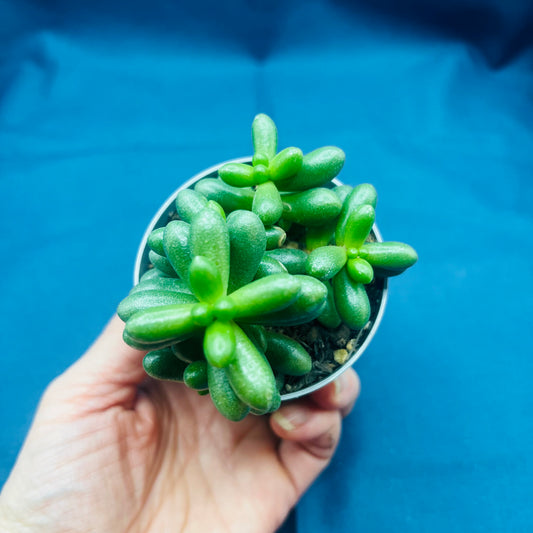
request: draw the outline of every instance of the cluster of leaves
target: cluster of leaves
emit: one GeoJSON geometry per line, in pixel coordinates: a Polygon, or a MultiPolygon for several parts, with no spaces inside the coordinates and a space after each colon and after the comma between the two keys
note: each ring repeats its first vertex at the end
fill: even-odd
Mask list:
{"type": "Polygon", "coordinates": [[[230,420],[240,420],[250,412],[260,414],[276,410],[280,403],[280,391],[285,375],[304,375],[312,369],[312,357],[297,341],[268,327],[300,325],[316,319],[325,327],[336,328],[343,322],[352,329],[362,329],[370,318],[370,305],[366,289],[376,276],[397,275],[417,261],[416,253],[409,245],[393,242],[370,242],[377,196],[371,184],[333,187],[331,180],[338,175],[344,163],[344,153],[336,147],[324,147],[304,155],[298,148],[288,148],[277,153],[277,129],[269,117],[261,113],[255,118],[252,127],[254,155],[251,165],[231,163],[221,166],[217,178],[204,178],[191,189],[181,190],[176,199],[176,210],[179,218],[152,232],[148,240],[151,267],[120,305],[117,313],[125,321],[124,339],[129,345],[148,352],[143,361],[146,372],[157,378],[181,381],[201,394],[209,393],[217,409],[230,420]]]}

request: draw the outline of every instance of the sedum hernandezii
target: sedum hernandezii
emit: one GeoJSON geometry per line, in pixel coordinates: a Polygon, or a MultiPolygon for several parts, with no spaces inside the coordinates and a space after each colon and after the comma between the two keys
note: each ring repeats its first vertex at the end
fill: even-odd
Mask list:
{"type": "Polygon", "coordinates": [[[417,261],[417,254],[409,245],[396,242],[376,242],[372,237],[377,195],[373,185],[334,186],[332,182],[344,166],[345,154],[338,147],[326,146],[304,155],[300,149],[292,147],[277,152],[277,127],[266,114],[258,114],[252,123],[253,157],[251,164],[231,163],[220,166],[217,178],[206,178],[197,182],[193,189],[181,189],[176,198],[176,215],[165,226],[152,231],[148,239],[150,268],[118,307],[118,314],[125,323],[124,339],[130,346],[148,352],[143,361],[146,372],[154,378],[181,382],[203,395],[209,394],[216,408],[228,419],[237,421],[249,414],[265,414],[279,408],[285,376],[304,376],[312,370],[314,357],[288,330],[315,321],[327,328],[334,329],[344,325],[355,331],[367,326],[371,312],[367,289],[376,277],[398,275],[417,261]]]}

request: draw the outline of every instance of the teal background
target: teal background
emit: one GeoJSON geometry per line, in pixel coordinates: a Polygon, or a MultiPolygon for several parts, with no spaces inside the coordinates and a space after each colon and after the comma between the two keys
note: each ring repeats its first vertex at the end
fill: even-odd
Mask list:
{"type": "Polygon", "coordinates": [[[400,278],[391,280],[389,305],[377,336],[356,366],[362,381],[362,395],[353,414],[346,420],[342,441],[333,462],[300,502],[284,531],[397,532],[524,532],[533,530],[533,403],[532,399],[533,223],[533,2],[484,0],[374,0],[171,1],[0,0],[0,225],[2,233],[0,291],[2,386],[0,390],[0,482],[7,478],[45,385],[78,357],[99,332],[131,285],[133,262],[142,233],[161,202],[186,179],[214,163],[251,154],[250,123],[257,112],[269,113],[279,126],[280,146],[298,145],[306,152],[325,144],[342,146],[348,157],[340,178],[350,184],[372,181],[379,193],[377,220],[385,239],[407,241],[419,251],[420,262],[400,278]]]}

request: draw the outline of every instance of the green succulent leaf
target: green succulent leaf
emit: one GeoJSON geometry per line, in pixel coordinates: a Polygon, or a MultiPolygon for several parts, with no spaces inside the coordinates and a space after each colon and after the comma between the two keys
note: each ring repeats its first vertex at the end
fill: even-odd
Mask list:
{"type": "Polygon", "coordinates": [[[296,193],[286,194],[282,196],[283,206],[283,219],[295,222],[304,226],[321,226],[337,217],[341,211],[342,205],[337,195],[329,189],[323,188],[316,188],[296,193]]]}
{"type": "Polygon", "coordinates": [[[149,248],[159,255],[164,257],[165,255],[163,244],[164,227],[153,230],[149,235],[147,241],[149,248]]]}
{"type": "Polygon", "coordinates": [[[270,226],[278,222],[283,212],[283,204],[278,190],[273,182],[268,181],[257,186],[252,206],[252,210],[261,220],[265,226],[270,226]]]}
{"type": "Polygon", "coordinates": [[[177,304],[187,304],[197,302],[196,298],[190,293],[153,289],[132,293],[122,300],[118,307],[117,312],[118,316],[125,322],[136,313],[143,310],[161,306],[177,304]]]}
{"type": "Polygon", "coordinates": [[[251,210],[254,197],[254,193],[253,189],[249,187],[245,188],[234,187],[227,184],[219,178],[205,178],[196,183],[194,190],[205,196],[209,200],[215,201],[228,213],[238,209],[242,209],[251,210]]]}
{"type": "Polygon", "coordinates": [[[135,293],[147,291],[158,290],[192,294],[188,285],[185,281],[175,278],[153,277],[148,279],[144,278],[136,285],[131,289],[129,294],[131,295],[135,293]]]}
{"type": "Polygon", "coordinates": [[[390,241],[388,242],[382,242],[366,243],[361,247],[359,255],[371,264],[374,268],[376,275],[387,276],[392,276],[400,274],[408,268],[416,263],[418,256],[415,250],[409,245],[403,243],[390,241]]]}
{"type": "Polygon", "coordinates": [[[359,257],[348,259],[346,267],[349,276],[354,282],[358,283],[367,284],[371,283],[374,277],[373,267],[365,260],[359,257]]]}
{"type": "Polygon", "coordinates": [[[184,374],[187,364],[175,357],[170,349],[166,348],[149,352],[143,359],[143,367],[147,374],[156,379],[183,382],[184,374]]]}
{"type": "Polygon", "coordinates": [[[229,380],[234,391],[241,400],[252,408],[268,411],[279,401],[279,391],[277,390],[275,378],[272,370],[264,355],[259,352],[253,343],[246,335],[241,328],[234,324],[236,344],[236,355],[234,360],[226,369],[229,380]]]}
{"type": "Polygon", "coordinates": [[[205,327],[212,323],[215,317],[213,312],[214,310],[212,305],[202,302],[194,305],[190,312],[191,318],[194,324],[200,327],[205,327]]]}
{"type": "Polygon", "coordinates": [[[281,180],[276,183],[280,191],[300,191],[323,186],[334,178],[340,173],[345,161],[345,153],[340,149],[333,146],[326,146],[315,150],[303,156],[302,166],[299,172],[293,177],[285,180],[281,180]]]}
{"type": "Polygon", "coordinates": [[[365,287],[362,283],[355,283],[348,275],[346,269],[342,269],[333,279],[333,286],[336,308],[343,322],[351,329],[362,329],[367,323],[370,318],[371,309],[367,293],[365,287]]]}
{"type": "Polygon", "coordinates": [[[283,374],[295,376],[301,376],[310,372],[312,368],[312,359],[308,352],[295,340],[285,335],[271,331],[266,332],[267,348],[265,354],[271,366],[274,370],[283,374]]]}
{"type": "Polygon", "coordinates": [[[145,342],[135,339],[128,334],[126,330],[124,330],[122,336],[123,339],[126,344],[135,349],[147,352],[148,351],[158,350],[164,348],[171,347],[176,341],[173,339],[167,339],[163,341],[145,342]]]}
{"type": "Polygon", "coordinates": [[[344,245],[348,251],[352,249],[358,249],[363,245],[371,230],[375,220],[375,213],[374,208],[370,205],[366,204],[355,208],[348,218],[345,229],[344,238],[344,245]]]}
{"type": "Polygon", "coordinates": [[[194,390],[204,390],[208,388],[207,365],[206,361],[195,361],[187,365],[183,373],[183,381],[185,385],[194,390]]]}
{"type": "Polygon", "coordinates": [[[321,313],[317,319],[319,323],[328,328],[334,329],[341,325],[342,321],[338,313],[336,308],[333,288],[331,282],[325,283],[328,291],[326,303],[321,313]]]}
{"type": "Polygon", "coordinates": [[[227,219],[227,225],[229,234],[230,246],[230,273],[228,287],[228,294],[252,281],[258,269],[265,251],[267,239],[263,224],[257,215],[249,211],[239,210],[231,213],[227,219]]]}
{"type": "Polygon", "coordinates": [[[190,337],[173,344],[171,347],[173,354],[179,359],[187,363],[200,360],[205,360],[203,349],[203,335],[195,334],[190,337]]]}
{"type": "Polygon", "coordinates": [[[207,364],[207,371],[208,383],[211,399],[217,410],[226,418],[232,421],[239,421],[246,417],[250,410],[249,406],[239,399],[231,385],[225,369],[217,368],[207,364]]]}
{"type": "Polygon", "coordinates": [[[191,316],[192,308],[200,304],[178,304],[151,308],[140,311],[127,320],[125,330],[129,336],[136,340],[150,343],[155,342],[176,339],[176,342],[194,332],[198,327],[191,316]]]}
{"type": "Polygon", "coordinates": [[[220,214],[221,217],[225,220],[226,220],[226,214],[222,206],[213,200],[208,200],[207,204],[207,208],[211,209],[220,214]]]}
{"type": "Polygon", "coordinates": [[[267,347],[266,332],[265,328],[262,326],[250,324],[239,324],[239,326],[253,343],[260,352],[264,353],[267,347]]]}
{"type": "Polygon", "coordinates": [[[326,302],[327,294],[327,289],[323,282],[309,276],[301,275],[292,276],[300,281],[301,287],[296,299],[289,305],[281,310],[263,314],[259,316],[254,316],[250,318],[243,318],[242,321],[251,322],[257,324],[275,326],[292,326],[306,323],[318,317],[321,313],[326,302]]]}
{"type": "Polygon", "coordinates": [[[264,255],[256,272],[254,279],[259,279],[276,274],[288,273],[287,268],[278,260],[268,256],[269,255],[264,255]]]}
{"type": "Polygon", "coordinates": [[[306,250],[311,251],[320,247],[329,245],[333,241],[336,224],[334,219],[330,222],[326,222],[321,226],[310,227],[306,229],[305,240],[306,250]]]}
{"type": "Polygon", "coordinates": [[[254,171],[254,167],[246,164],[236,163],[228,163],[219,168],[218,174],[220,178],[229,185],[235,187],[249,187],[256,184],[254,171]]]}
{"type": "Polygon", "coordinates": [[[343,204],[346,199],[351,193],[353,191],[353,187],[349,185],[344,184],[344,185],[337,186],[332,189],[339,198],[342,204],[343,204]]]}
{"type": "Polygon", "coordinates": [[[277,260],[285,267],[290,274],[304,274],[306,271],[307,253],[302,250],[291,248],[280,248],[277,249],[266,251],[263,257],[263,261],[268,258],[277,260]]]}
{"type": "Polygon", "coordinates": [[[377,202],[377,193],[374,187],[370,184],[360,184],[352,190],[350,194],[346,198],[343,203],[342,209],[338,220],[335,235],[335,243],[340,246],[344,245],[346,225],[351,214],[359,207],[363,205],[371,205],[375,210],[377,202]]]}
{"type": "Polygon", "coordinates": [[[257,153],[256,152],[253,156],[252,161],[252,165],[255,167],[261,165],[267,167],[268,167],[269,163],[269,161],[268,157],[263,154],[257,153]]]}
{"type": "Polygon", "coordinates": [[[297,299],[300,289],[301,283],[299,279],[288,274],[276,274],[259,279],[248,284],[232,293],[230,297],[235,306],[235,312],[234,316],[236,320],[248,317],[259,317],[265,313],[276,311],[288,306],[297,299]]]}
{"type": "Polygon", "coordinates": [[[225,322],[218,320],[214,320],[206,329],[204,339],[204,350],[205,356],[210,365],[220,368],[225,368],[232,362],[235,356],[235,350],[236,344],[234,330],[231,322],[225,322]]]}
{"type": "Polygon", "coordinates": [[[265,228],[266,238],[266,249],[269,250],[280,248],[285,243],[286,237],[286,232],[281,228],[277,226],[273,226],[265,228]]]}
{"type": "Polygon", "coordinates": [[[165,229],[163,241],[165,252],[169,261],[179,277],[188,283],[189,268],[192,258],[189,247],[190,229],[190,225],[183,221],[179,220],[169,221],[165,229]]]}
{"type": "Polygon", "coordinates": [[[301,149],[294,147],[289,147],[278,153],[270,162],[269,167],[271,179],[274,181],[285,180],[290,178],[297,174],[301,168],[303,160],[303,155],[301,149]]]}
{"type": "Polygon", "coordinates": [[[176,277],[176,273],[172,276],[160,270],[155,267],[148,269],[140,278],[140,282],[142,282],[154,279],[173,279],[176,277]]]}
{"type": "Polygon", "coordinates": [[[220,275],[223,289],[223,295],[227,293],[230,265],[230,249],[228,229],[225,221],[220,214],[213,210],[209,209],[204,209],[199,216],[195,217],[191,224],[190,237],[190,249],[193,256],[203,256],[213,263],[220,275]]]}
{"type": "Polygon", "coordinates": [[[255,154],[260,154],[269,161],[275,157],[277,151],[278,135],[277,129],[273,120],[265,114],[258,114],[254,119],[252,125],[252,140],[255,154]]]}
{"type": "Polygon", "coordinates": [[[344,247],[334,246],[323,246],[312,251],[307,258],[306,269],[307,274],[308,274],[323,281],[331,278],[337,274],[347,262],[346,250],[344,247]]]}
{"type": "Polygon", "coordinates": [[[176,198],[176,206],[177,212],[181,219],[188,223],[190,223],[194,217],[207,207],[207,200],[205,196],[191,189],[182,189],[178,194],[176,198]]]}
{"type": "Polygon", "coordinates": [[[169,276],[176,277],[176,273],[171,264],[167,258],[158,254],[151,249],[149,252],[149,260],[154,266],[156,268],[163,272],[169,276]]]}
{"type": "Polygon", "coordinates": [[[219,271],[213,263],[205,257],[198,255],[193,258],[189,268],[189,283],[194,294],[200,301],[205,302],[214,303],[224,295],[222,280],[219,271]]]}

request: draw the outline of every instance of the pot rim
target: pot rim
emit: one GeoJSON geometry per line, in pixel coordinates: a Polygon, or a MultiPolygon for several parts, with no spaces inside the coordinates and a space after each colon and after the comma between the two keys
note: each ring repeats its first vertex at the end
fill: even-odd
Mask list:
{"type": "MultiPolygon", "coordinates": [[[[252,157],[248,156],[225,161],[212,166],[198,173],[178,187],[161,206],[149,223],[141,241],[136,257],[133,276],[134,286],[139,283],[141,269],[147,258],[147,245],[148,237],[153,230],[165,225],[169,209],[173,204],[179,191],[189,188],[201,179],[208,177],[215,172],[223,165],[227,163],[251,163],[252,157]]],[[[366,349],[376,333],[383,317],[388,298],[388,280],[385,276],[380,305],[375,319],[363,343],[350,355],[349,359],[331,374],[318,382],[293,392],[282,394],[281,400],[286,401],[305,396],[325,386],[333,381],[356,362],[366,349]]],[[[382,243],[383,239],[375,223],[372,228],[377,240],[382,243]]],[[[336,178],[331,181],[336,185],[343,185],[341,181],[336,178]]]]}

